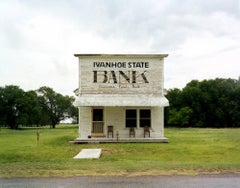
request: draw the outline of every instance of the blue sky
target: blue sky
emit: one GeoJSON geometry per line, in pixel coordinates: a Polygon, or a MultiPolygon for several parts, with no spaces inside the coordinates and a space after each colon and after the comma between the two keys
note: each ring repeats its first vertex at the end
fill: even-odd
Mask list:
{"type": "Polygon", "coordinates": [[[191,80],[213,79],[217,77],[238,79],[240,75],[240,0],[213,0],[209,1],[195,0],[117,0],[53,0],[49,1],[29,0],[1,0],[0,6],[0,86],[11,85],[18,85],[25,90],[37,89],[42,86],[48,86],[63,94],[73,95],[73,90],[77,88],[78,82],[77,58],[72,54],[81,53],[166,53],[170,55],[165,60],[165,88],[182,88],[191,80]]]}

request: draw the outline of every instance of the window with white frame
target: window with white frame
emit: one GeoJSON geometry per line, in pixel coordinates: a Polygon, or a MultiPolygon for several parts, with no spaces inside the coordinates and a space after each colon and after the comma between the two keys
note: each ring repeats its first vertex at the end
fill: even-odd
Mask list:
{"type": "Polygon", "coordinates": [[[126,127],[144,127],[146,126],[151,127],[151,110],[149,109],[138,109],[140,110],[134,109],[126,109],[125,114],[126,127]]]}

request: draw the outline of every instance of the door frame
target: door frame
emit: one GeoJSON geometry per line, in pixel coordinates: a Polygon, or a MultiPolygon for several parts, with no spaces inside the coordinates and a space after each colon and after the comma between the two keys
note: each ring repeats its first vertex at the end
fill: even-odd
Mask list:
{"type": "Polygon", "coordinates": [[[104,134],[104,108],[102,107],[93,107],[92,110],[91,116],[92,114],[91,122],[92,120],[91,127],[91,136],[94,137],[102,137],[106,136],[104,134]],[[102,111],[101,116],[99,121],[97,117],[96,117],[94,113],[97,112],[94,110],[100,110],[102,111]],[[97,119],[94,119],[95,118],[97,119]]]}

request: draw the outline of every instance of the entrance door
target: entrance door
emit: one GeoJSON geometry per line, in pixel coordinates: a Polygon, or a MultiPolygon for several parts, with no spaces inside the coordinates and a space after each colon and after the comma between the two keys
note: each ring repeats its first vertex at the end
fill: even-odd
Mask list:
{"type": "Polygon", "coordinates": [[[92,136],[95,137],[103,137],[104,135],[104,122],[103,109],[93,109],[92,112],[92,136]]]}

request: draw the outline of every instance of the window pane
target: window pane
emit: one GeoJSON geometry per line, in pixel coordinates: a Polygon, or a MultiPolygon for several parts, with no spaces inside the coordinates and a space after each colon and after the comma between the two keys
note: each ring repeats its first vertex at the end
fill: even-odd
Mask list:
{"type": "Polygon", "coordinates": [[[127,120],[126,118],[126,127],[136,127],[137,122],[135,118],[135,121],[133,118],[132,120],[130,119],[127,120]]]}
{"type": "Polygon", "coordinates": [[[136,113],[137,115],[136,111],[137,110],[126,110],[126,118],[136,118],[136,113]]]}
{"type": "Polygon", "coordinates": [[[126,127],[136,127],[137,125],[137,111],[135,110],[126,110],[126,127]]]}
{"type": "Polygon", "coordinates": [[[140,110],[140,127],[142,127],[146,126],[151,127],[151,110],[147,109],[143,109],[145,110],[140,110]]]}
{"type": "Polygon", "coordinates": [[[93,121],[103,121],[103,109],[93,109],[93,121]]]}
{"type": "Polygon", "coordinates": [[[149,110],[140,110],[140,118],[151,118],[151,111],[149,110]]]}
{"type": "Polygon", "coordinates": [[[151,120],[149,119],[141,119],[140,122],[140,127],[145,127],[146,126],[151,127],[151,120]]]}

